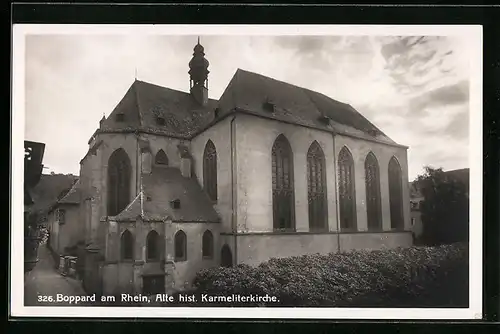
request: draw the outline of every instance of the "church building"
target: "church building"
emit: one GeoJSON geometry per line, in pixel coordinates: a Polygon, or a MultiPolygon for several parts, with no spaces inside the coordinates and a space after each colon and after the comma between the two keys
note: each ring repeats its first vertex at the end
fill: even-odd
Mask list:
{"type": "Polygon", "coordinates": [[[189,66],[190,92],[183,92],[136,80],[107,118],[103,117],[88,143],[90,148],[80,164],[78,217],[81,228],[78,232],[86,247],[84,285],[89,293],[136,293],[149,294],[181,290],[189,286],[197,271],[215,266],[256,265],[271,258],[353,250],[412,246],[409,199],[407,147],[394,142],[352,107],[319,93],[238,68],[219,100],[208,98],[209,63],[198,40],[189,66]]]}

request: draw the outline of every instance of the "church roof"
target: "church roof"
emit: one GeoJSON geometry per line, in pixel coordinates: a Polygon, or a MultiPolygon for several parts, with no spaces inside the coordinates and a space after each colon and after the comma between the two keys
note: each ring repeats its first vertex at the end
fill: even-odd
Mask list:
{"type": "Polygon", "coordinates": [[[176,137],[189,138],[213,119],[213,112],[218,101],[209,99],[207,106],[203,107],[196,102],[189,93],[183,92],[136,80],[132,85],[107,119],[102,122],[100,131],[104,132],[108,131],[127,130],[141,130],[176,137]],[[164,124],[157,124],[157,117],[163,117],[164,124]],[[123,121],[117,121],[117,114],[123,114],[123,121]]]}
{"type": "Polygon", "coordinates": [[[139,215],[145,220],[161,221],[169,217],[172,221],[181,222],[219,222],[219,217],[210,200],[198,183],[195,178],[187,178],[182,176],[179,169],[172,167],[153,167],[151,174],[141,175],[142,191],[122,212],[112,219],[118,221],[136,220],[139,215]],[[180,208],[173,208],[171,204],[174,200],[178,200],[180,204],[180,208]]]}
{"type": "Polygon", "coordinates": [[[333,99],[323,94],[255,73],[238,69],[219,101],[219,116],[237,110],[277,120],[347,135],[354,135],[362,138],[380,141],[386,143],[397,144],[351,106],[333,99]]]}
{"type": "Polygon", "coordinates": [[[189,93],[175,90],[137,80],[132,85],[107,119],[102,122],[99,132],[143,131],[181,138],[190,139],[228,114],[235,112],[242,112],[280,121],[337,133],[399,146],[379,129],[350,105],[335,100],[323,94],[255,73],[238,69],[219,100],[210,99],[205,107],[199,105],[189,93]],[[117,114],[123,114],[123,121],[117,120],[117,114]],[[164,120],[161,124],[157,122],[158,115],[164,120]]]}

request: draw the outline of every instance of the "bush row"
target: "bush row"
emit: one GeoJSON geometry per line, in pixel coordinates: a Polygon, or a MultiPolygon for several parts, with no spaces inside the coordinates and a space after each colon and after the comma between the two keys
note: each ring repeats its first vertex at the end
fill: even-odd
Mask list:
{"type": "Polygon", "coordinates": [[[276,296],[280,303],[268,303],[218,304],[212,306],[321,306],[418,307],[433,306],[437,307],[452,306],[468,307],[468,247],[464,243],[434,247],[416,247],[366,251],[362,250],[324,255],[319,254],[285,258],[273,258],[255,267],[241,265],[231,268],[212,268],[198,272],[194,281],[192,293],[225,296],[233,294],[240,295],[254,294],[276,296]]]}

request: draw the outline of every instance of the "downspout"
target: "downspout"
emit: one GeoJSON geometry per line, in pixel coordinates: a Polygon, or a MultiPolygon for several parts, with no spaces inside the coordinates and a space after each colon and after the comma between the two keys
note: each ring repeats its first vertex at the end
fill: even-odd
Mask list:
{"type": "Polygon", "coordinates": [[[334,166],[335,174],[334,172],[335,184],[335,199],[336,211],[337,233],[337,250],[339,254],[341,252],[340,239],[340,231],[341,233],[340,226],[340,206],[338,205],[339,201],[338,189],[339,191],[337,176],[338,172],[337,157],[335,147],[335,135],[332,131],[333,149],[334,166]]]}
{"type": "Polygon", "coordinates": [[[230,122],[230,135],[231,157],[231,206],[232,210],[231,225],[234,238],[234,263],[237,264],[237,255],[238,257],[237,248],[237,215],[235,211],[236,192],[235,187],[236,183],[234,179],[234,169],[236,166],[235,156],[234,139],[234,123],[236,116],[233,116],[230,122]]]}

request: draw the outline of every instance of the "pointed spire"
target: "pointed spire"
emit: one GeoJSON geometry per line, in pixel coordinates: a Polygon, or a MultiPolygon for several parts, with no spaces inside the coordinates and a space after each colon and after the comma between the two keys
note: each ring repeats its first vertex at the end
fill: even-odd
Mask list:
{"type": "Polygon", "coordinates": [[[199,104],[204,105],[208,102],[208,76],[209,72],[208,68],[209,64],[208,60],[205,58],[204,47],[200,43],[200,36],[198,36],[198,42],[195,46],[193,50],[194,51],[192,59],[189,63],[190,87],[191,93],[193,97],[199,104]]]}

